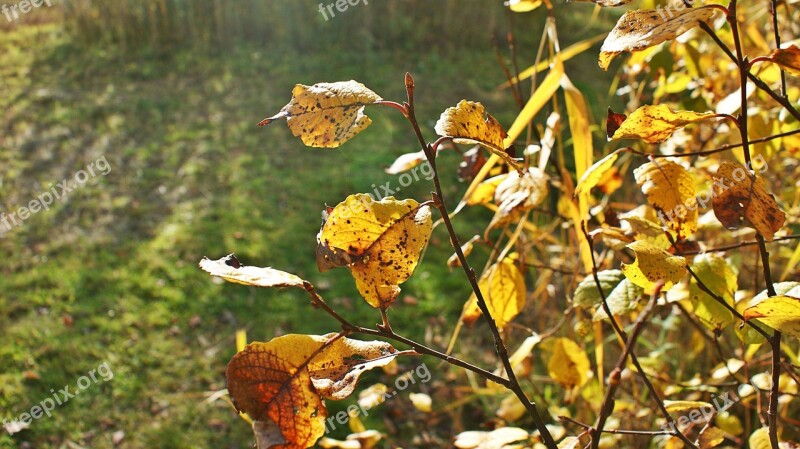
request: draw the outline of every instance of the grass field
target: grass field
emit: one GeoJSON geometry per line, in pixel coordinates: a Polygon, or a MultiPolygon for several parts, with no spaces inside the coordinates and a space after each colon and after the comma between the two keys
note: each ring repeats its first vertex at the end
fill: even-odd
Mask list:
{"type": "MultiPolygon", "coordinates": [[[[282,124],[260,129],[254,124],[283,107],[294,84],[357,79],[388,99],[402,100],[404,71],[412,71],[417,78],[419,111],[429,137],[439,112],[463,98],[482,101],[506,125],[514,118],[516,109],[509,94],[493,90],[504,79],[491,51],[459,51],[444,55],[404,52],[363,54],[340,49],[301,56],[268,48],[238,47],[212,59],[188,50],[165,58],[145,54],[125,60],[106,48],[76,48],[57,24],[19,27],[0,35],[0,128],[0,211],[12,212],[103,157],[109,169],[8,231],[0,227],[0,419],[15,419],[66,386],[81,393],[13,436],[0,431],[1,448],[244,448],[252,446],[252,434],[224,401],[205,403],[206,397],[224,387],[224,367],[235,350],[235,331],[246,328],[249,340],[265,340],[288,332],[325,333],[338,329],[332,319],[308,306],[307,298],[293,291],[274,292],[219,284],[196,268],[202,256],[217,258],[233,251],[246,264],[278,267],[312,280],[330,302],[358,322],[370,325],[380,318],[358,296],[349,274],[342,269],[319,275],[313,262],[322,207],[336,204],[351,193],[374,191],[374,186],[397,179],[382,171],[397,155],[416,150],[413,136],[400,116],[388,109],[372,111],[373,127],[339,150],[305,149],[282,124]],[[114,376],[99,377],[81,391],[80,378],[104,365],[114,376]]],[[[424,262],[402,293],[416,299],[392,312],[405,334],[443,345],[469,291],[459,273],[450,273],[443,263],[450,253],[445,232],[437,228],[424,262]]],[[[468,237],[483,229],[488,216],[473,212],[458,217],[459,233],[468,237]]],[[[465,188],[456,181],[457,156],[447,154],[441,164],[448,170],[444,181],[453,199],[465,188]]],[[[423,179],[397,195],[426,199],[432,187],[423,179]]],[[[581,86],[596,82],[587,74],[574,80],[581,86]]],[[[571,40],[591,36],[589,30],[571,40]]]]}

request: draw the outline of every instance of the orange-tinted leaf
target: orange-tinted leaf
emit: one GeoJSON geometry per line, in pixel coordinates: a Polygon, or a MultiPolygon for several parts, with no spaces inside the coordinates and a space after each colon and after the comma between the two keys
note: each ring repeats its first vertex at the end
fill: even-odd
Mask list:
{"type": "Polygon", "coordinates": [[[659,159],[652,162],[646,163],[634,170],[634,177],[651,205],[658,211],[660,220],[676,235],[679,240],[687,238],[697,230],[698,209],[693,178],[684,167],[677,163],[667,159],[659,159]]]}
{"type": "Polygon", "coordinates": [[[598,62],[602,69],[606,70],[610,62],[620,53],[640,51],[677,37],[695,27],[701,22],[710,23],[716,9],[709,6],[674,11],[670,10],[670,14],[655,10],[636,10],[626,12],[619,20],[616,25],[603,44],[598,62]]]}
{"type": "Polygon", "coordinates": [[[229,393],[238,411],[248,414],[254,421],[254,429],[259,449],[305,449],[313,445],[325,432],[326,407],[320,395],[338,399],[344,398],[352,392],[360,374],[365,370],[388,363],[393,358],[395,351],[387,342],[365,342],[343,338],[335,334],[316,336],[290,334],[276,338],[266,343],[253,343],[235,355],[228,364],[226,376],[229,393]]]}
{"type": "Polygon", "coordinates": [[[259,126],[267,125],[278,119],[286,118],[289,128],[296,137],[300,137],[304,144],[311,147],[334,148],[346,142],[369,126],[372,120],[363,114],[364,106],[381,101],[381,97],[360,83],[352,80],[343,82],[321,83],[310,86],[297,84],[292,91],[292,100],[277,114],[260,122],[259,126]]]}
{"type": "Polygon", "coordinates": [[[756,176],[754,182],[749,171],[740,164],[726,161],[720,164],[717,172],[714,176],[714,194],[712,202],[714,212],[719,221],[729,229],[736,229],[742,226],[748,226],[753,228],[761,234],[768,241],[772,241],[775,232],[783,226],[785,219],[785,215],[776,201],[773,195],[767,192],[763,178],[756,176]]]}
{"type": "Polygon", "coordinates": [[[800,76],[800,49],[795,44],[786,48],[775,50],[770,57],[770,60],[775,63],[788,72],[794,75],[800,76]]]}

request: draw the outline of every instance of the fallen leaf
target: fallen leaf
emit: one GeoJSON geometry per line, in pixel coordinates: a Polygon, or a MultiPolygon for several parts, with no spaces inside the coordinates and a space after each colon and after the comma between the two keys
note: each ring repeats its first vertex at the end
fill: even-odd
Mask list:
{"type": "Polygon", "coordinates": [[[286,118],[289,127],[295,137],[300,137],[304,144],[311,147],[328,148],[336,148],[367,128],[373,121],[363,113],[365,105],[375,104],[383,99],[356,80],[329,83],[320,83],[309,86],[298,84],[292,89],[292,100],[277,114],[260,122],[259,126],[267,125],[278,119],[286,118]]]}
{"type": "Polygon", "coordinates": [[[688,124],[704,120],[716,116],[716,113],[699,113],[691,111],[673,111],[665,105],[644,105],[636,110],[623,120],[610,138],[611,140],[626,139],[640,139],[650,143],[660,143],[669,138],[674,132],[688,124]]]}
{"type": "Polygon", "coordinates": [[[701,22],[711,24],[716,8],[709,6],[694,8],[689,8],[677,11],[670,11],[669,16],[657,10],[635,10],[626,12],[619,20],[602,45],[598,64],[605,71],[611,62],[619,53],[640,51],[677,37],[695,27],[701,22]]]}
{"type": "Polygon", "coordinates": [[[763,178],[756,176],[754,183],[750,171],[738,163],[725,161],[721,163],[714,177],[714,194],[712,201],[714,213],[719,221],[729,229],[736,229],[742,226],[752,227],[768,241],[773,241],[774,233],[782,227],[785,221],[785,215],[772,194],[768,193],[763,178]]]}

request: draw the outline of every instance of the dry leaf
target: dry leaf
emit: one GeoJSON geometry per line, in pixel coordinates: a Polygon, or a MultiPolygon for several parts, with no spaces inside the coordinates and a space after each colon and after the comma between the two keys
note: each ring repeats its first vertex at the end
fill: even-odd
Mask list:
{"type": "Polygon", "coordinates": [[[320,395],[338,399],[345,397],[352,392],[360,374],[366,370],[387,363],[394,356],[395,350],[386,342],[364,342],[340,337],[335,334],[316,336],[291,334],[276,338],[266,343],[253,343],[234,356],[229,363],[226,372],[228,390],[237,410],[250,416],[254,422],[253,426],[259,449],[267,449],[278,446],[282,449],[305,449],[313,445],[324,434],[327,411],[320,395]],[[322,393],[317,390],[316,383],[324,386],[322,393]]]}
{"type": "Polygon", "coordinates": [[[440,137],[452,137],[456,143],[479,144],[485,147],[502,158],[515,169],[520,170],[521,166],[508,154],[504,145],[504,140],[508,135],[496,119],[486,112],[482,103],[463,100],[457,106],[449,108],[442,113],[435,126],[435,130],[440,137]]]}
{"type": "Polygon", "coordinates": [[[717,116],[713,113],[700,113],[689,111],[673,111],[665,105],[644,105],[633,112],[624,120],[611,136],[611,140],[626,139],[640,139],[650,143],[660,143],[667,139],[677,130],[688,124],[717,116]]]}
{"type": "Polygon", "coordinates": [[[426,157],[424,151],[419,151],[417,152],[404,154],[400,156],[393,162],[391,166],[385,169],[386,174],[396,175],[412,169],[426,161],[426,157]]]}
{"type": "Polygon", "coordinates": [[[780,67],[793,75],[800,76],[800,49],[796,45],[792,45],[786,48],[776,50],[770,55],[769,59],[780,66],[780,67]]]}
{"type": "Polygon", "coordinates": [[[289,127],[295,137],[300,137],[304,144],[311,147],[330,148],[338,147],[371,125],[371,119],[363,114],[365,105],[374,104],[383,99],[362,84],[352,80],[332,83],[319,83],[312,86],[297,84],[292,91],[292,100],[277,114],[260,122],[259,126],[267,125],[278,119],[286,118],[289,127]]]}
{"type": "Polygon", "coordinates": [[[231,254],[218,260],[212,260],[205,258],[199,263],[199,267],[211,275],[220,277],[229,282],[252,286],[268,288],[281,287],[303,287],[305,281],[302,279],[292,274],[270,268],[264,268],[249,266],[242,266],[233,254],[231,254]]]}
{"type": "Polygon", "coordinates": [[[331,211],[320,233],[319,244],[327,254],[346,253],[349,267],[355,279],[359,291],[366,301],[374,307],[388,308],[400,292],[399,286],[412,275],[432,231],[431,209],[411,199],[400,201],[390,197],[377,201],[367,194],[351,195],[331,211]]]}
{"type": "Polygon", "coordinates": [[[602,46],[598,63],[603,70],[607,70],[610,63],[619,53],[640,51],[677,37],[695,27],[701,22],[711,24],[711,20],[717,8],[708,6],[696,8],[688,8],[683,10],[672,12],[671,17],[656,10],[640,10],[628,11],[621,17],[612,31],[605,40],[602,46]]]}
{"type": "Polygon", "coordinates": [[[712,199],[713,210],[718,220],[726,227],[730,229],[736,229],[744,225],[753,228],[762,235],[768,241],[772,241],[775,232],[783,226],[785,219],[785,215],[772,194],[768,193],[763,178],[756,176],[754,183],[750,172],[740,164],[728,161],[721,163],[714,177],[714,195],[712,199]]]}

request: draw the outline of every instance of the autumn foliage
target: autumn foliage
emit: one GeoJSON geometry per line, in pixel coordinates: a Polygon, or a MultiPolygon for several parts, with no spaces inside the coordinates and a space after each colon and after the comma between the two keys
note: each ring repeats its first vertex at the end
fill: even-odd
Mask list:
{"type": "MultiPolygon", "coordinates": [[[[465,100],[444,110],[434,128],[437,138],[429,141],[414,112],[415,79],[405,75],[407,98],[398,102],[386,100],[356,80],[295,86],[290,103],[259,125],[285,120],[293,134],[309,147],[337,148],[371,125],[365,108],[388,107],[403,115],[421,148],[400,157],[389,171],[396,174],[426,162],[433,169],[432,197],[401,199],[358,193],[325,210],[316,255],[319,270],[348,268],[362,298],[374,308],[382,323],[373,328],[358,326],[327,304],[308,280],[276,269],[244,266],[233,256],[200,262],[201,269],[232,282],[266,288],[286,287],[304,289],[315,308],[340,322],[339,332],[322,336],[288,335],[250,345],[234,356],[227,368],[228,391],[236,409],[252,423],[259,448],[305,449],[324,436],[327,400],[340,400],[354,392],[361,372],[387,365],[398,356],[433,356],[480,376],[503,404],[491,429],[451,435],[457,448],[714,447],[790,448],[799,440],[797,339],[800,335],[800,282],[795,282],[800,249],[793,249],[797,191],[788,170],[796,177],[797,165],[791,161],[800,149],[800,89],[791,82],[800,72],[800,49],[781,44],[796,32],[798,15],[785,3],[771,3],[771,13],[745,21],[769,2],[740,4],[672,5],[666,9],[626,11],[602,44],[596,70],[607,70],[615,59],[624,59],[617,77],[625,92],[626,113],[610,111],[604,124],[590,117],[585,98],[566,75],[563,62],[591,46],[581,43],[561,52],[554,19],[547,22],[546,52],[532,67],[510,77],[504,87],[513,90],[521,111],[507,129],[477,101],[465,100]],[[494,342],[497,366],[485,369],[446,348],[432,348],[402,335],[402,323],[390,323],[388,309],[395,306],[402,284],[412,276],[437,226],[443,226],[455,253],[446,264],[462,270],[473,291],[454,330],[453,342],[484,320],[494,342]],[[444,198],[441,179],[447,169],[436,166],[438,153],[469,146],[457,174],[469,183],[461,199],[444,198]],[[483,234],[468,238],[457,234],[452,222],[467,207],[487,208],[494,213],[483,234]],[[722,410],[714,397],[752,382],[758,387],[746,395],[738,391],[736,405],[722,410]],[[544,397],[531,376],[547,377],[561,403],[540,404],[544,397]],[[489,252],[489,263],[477,273],[469,261],[477,247],[489,252]],[[519,84],[547,69],[525,101],[519,84]],[[604,129],[607,145],[595,149],[595,129],[604,129]],[[692,418],[697,410],[713,410],[701,420],[692,418]],[[679,352],[661,351],[659,345],[678,346],[679,352]],[[363,341],[349,338],[358,334],[378,340],[363,341]],[[408,348],[401,352],[385,341],[408,348]]],[[[548,1],[510,1],[513,12],[552,7],[548,1]]],[[[340,442],[325,438],[324,447],[373,447],[375,440],[340,442]]],[[[628,1],[595,1],[600,7],[621,6],[628,1]]]]}

